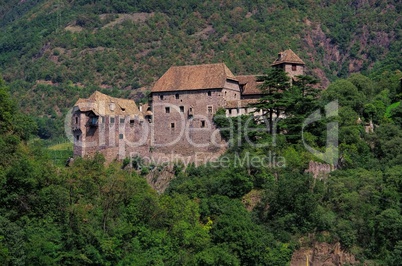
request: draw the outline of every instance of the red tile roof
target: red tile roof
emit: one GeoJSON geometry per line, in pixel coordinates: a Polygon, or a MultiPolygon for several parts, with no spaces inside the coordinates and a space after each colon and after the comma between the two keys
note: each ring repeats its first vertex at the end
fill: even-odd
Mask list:
{"type": "Polygon", "coordinates": [[[189,90],[199,90],[219,88],[223,88],[227,79],[237,81],[237,79],[224,63],[219,63],[217,64],[191,65],[189,66],[171,66],[168,70],[155,84],[151,91],[154,92],[180,91],[189,90]]]}
{"type": "Polygon", "coordinates": [[[77,107],[80,111],[85,112],[91,111],[98,115],[136,115],[142,117],[142,113],[141,113],[133,100],[119,98],[115,98],[99,92],[100,91],[95,91],[91,96],[86,99],[81,98],[75,103],[75,107],[77,107]]]}
{"type": "Polygon", "coordinates": [[[236,77],[238,80],[240,85],[244,87],[243,88],[242,95],[257,95],[262,94],[262,92],[259,87],[262,83],[262,82],[257,81],[257,77],[259,76],[253,75],[245,75],[241,76],[236,76],[236,77]]]}
{"type": "Polygon", "coordinates": [[[272,66],[281,64],[286,63],[296,64],[305,65],[305,63],[290,49],[288,49],[278,54],[278,58],[273,62],[272,66]]]}

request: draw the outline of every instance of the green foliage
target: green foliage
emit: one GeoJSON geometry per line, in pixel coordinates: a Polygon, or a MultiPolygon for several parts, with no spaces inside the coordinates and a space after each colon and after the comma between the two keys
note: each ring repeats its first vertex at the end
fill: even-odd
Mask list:
{"type": "MultiPolygon", "coordinates": [[[[380,77],[385,71],[391,76],[400,66],[398,11],[401,5],[395,1],[389,7],[376,3],[361,5],[346,1],[326,2],[276,1],[272,2],[239,0],[228,2],[208,1],[202,4],[195,1],[104,1],[93,1],[85,0],[50,4],[46,1],[35,0],[21,3],[13,0],[4,2],[0,12],[2,35],[0,39],[0,68],[11,87],[12,93],[23,112],[39,117],[39,137],[56,139],[64,133],[60,130],[62,117],[78,97],[86,97],[96,89],[104,88],[108,90],[117,89],[119,96],[128,96],[128,90],[149,86],[172,65],[225,62],[235,74],[247,74],[262,73],[261,68],[274,60],[277,52],[289,48],[299,52],[304,60],[310,53],[315,61],[305,60],[309,69],[323,69],[332,81],[336,76],[345,76],[360,69],[348,66],[356,65],[367,72],[375,61],[373,76],[380,77]],[[331,52],[325,51],[321,44],[328,37],[331,41],[331,52]],[[321,25],[323,32],[315,36],[316,25],[321,25]],[[312,44],[301,37],[306,34],[311,37],[312,44]],[[324,56],[333,53],[340,55],[335,57],[324,56]],[[149,16],[140,12],[154,14],[149,16]]],[[[358,88],[360,83],[366,90],[367,96],[371,97],[373,87],[357,74],[350,80],[358,88]]],[[[394,96],[398,96],[397,87],[388,88],[394,96]]],[[[133,92],[131,96],[141,95],[141,92],[133,92]]]]}
{"type": "Polygon", "coordinates": [[[362,92],[367,98],[367,99],[371,100],[375,94],[376,93],[375,88],[375,83],[369,78],[361,74],[352,74],[347,80],[351,82],[354,86],[355,85],[359,92],[362,92]]]}
{"type": "MultiPolygon", "coordinates": [[[[3,2],[0,14],[0,67],[9,86],[0,78],[0,250],[0,262],[8,265],[288,265],[293,252],[307,235],[311,241],[341,242],[341,247],[357,254],[363,264],[365,259],[376,260],[381,264],[400,265],[402,253],[401,116],[401,42],[399,17],[401,1],[377,2],[366,4],[336,1],[208,1],[201,4],[196,1],[95,1],[83,0],[70,2],[22,1],[3,2]],[[267,96],[260,107],[268,113],[282,111],[288,116],[277,125],[282,134],[275,136],[267,134],[266,126],[253,121],[250,127],[261,131],[244,131],[241,126],[249,117],[225,118],[224,110],[219,110],[214,120],[230,144],[229,152],[219,162],[197,167],[176,165],[173,170],[177,176],[165,194],[157,195],[135,171],[123,170],[119,164],[106,165],[101,154],[90,160],[77,159],[71,167],[66,168],[53,158],[72,155],[46,149],[41,141],[27,141],[33,133],[44,139],[58,139],[63,133],[63,117],[78,97],[86,97],[98,88],[114,96],[135,97],[137,88],[151,84],[171,65],[225,62],[235,74],[263,73],[262,67],[273,61],[277,52],[290,47],[296,51],[311,53],[315,63],[307,61],[308,69],[322,69],[330,80],[361,68],[368,76],[357,74],[334,81],[325,92],[318,93],[311,76],[298,77],[290,88],[282,73],[272,71],[265,81],[267,96]],[[333,99],[340,103],[339,116],[330,121],[339,122],[339,142],[340,162],[337,170],[324,180],[316,180],[304,171],[313,156],[304,149],[300,136],[300,126],[306,117],[333,99]],[[236,158],[264,158],[272,154],[283,157],[285,166],[244,164],[236,158]],[[257,206],[249,212],[240,201],[256,189],[264,196],[255,200],[257,206]],[[329,45],[338,56],[330,58],[321,43],[321,38],[330,39],[329,45]],[[364,128],[372,120],[375,133],[366,133],[364,128]],[[138,12],[153,12],[153,16],[137,19],[138,12]],[[320,24],[322,32],[313,28],[320,24]]],[[[306,142],[317,149],[325,147],[327,119],[308,126],[304,135],[306,142]]],[[[145,176],[152,166],[144,166],[140,160],[133,160],[133,168],[145,176]]]]}
{"type": "MultiPolygon", "coordinates": [[[[395,108],[392,108],[390,115],[395,124],[401,126],[402,124],[402,105],[401,107],[400,102],[398,102],[395,104],[395,108]]],[[[387,117],[387,114],[386,115],[387,117]]]]}
{"type": "Polygon", "coordinates": [[[391,112],[395,109],[400,106],[400,102],[395,102],[397,103],[394,103],[387,107],[385,113],[385,117],[387,118],[391,118],[391,112]]]}
{"type": "Polygon", "coordinates": [[[11,98],[9,94],[8,88],[6,87],[4,82],[2,78],[0,76],[0,128],[0,132],[1,134],[5,134],[7,132],[12,130],[11,126],[12,124],[12,117],[15,112],[15,105],[11,98]]]}
{"type": "Polygon", "coordinates": [[[275,67],[276,68],[270,68],[267,74],[258,78],[259,80],[263,82],[260,88],[264,95],[257,104],[253,105],[258,111],[262,110],[263,116],[267,117],[268,121],[269,132],[274,135],[274,115],[279,118],[279,114],[287,109],[291,104],[291,98],[285,96],[290,89],[290,79],[287,74],[283,69],[275,67]]]}
{"type": "Polygon", "coordinates": [[[349,106],[356,112],[359,114],[362,113],[363,105],[364,100],[365,102],[365,97],[363,93],[359,91],[357,87],[351,82],[347,80],[337,80],[328,87],[326,91],[323,92],[322,97],[323,101],[329,102],[332,101],[337,100],[340,106],[343,107],[349,106]]]}

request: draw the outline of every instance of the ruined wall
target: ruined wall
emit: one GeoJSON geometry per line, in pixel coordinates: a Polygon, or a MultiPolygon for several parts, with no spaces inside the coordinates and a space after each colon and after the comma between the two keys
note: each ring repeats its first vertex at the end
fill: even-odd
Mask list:
{"type": "Polygon", "coordinates": [[[305,171],[312,174],[315,179],[319,179],[321,180],[327,178],[330,172],[334,171],[335,169],[333,165],[322,163],[314,161],[310,161],[309,164],[308,169],[305,171]]]}
{"type": "MultiPolygon", "coordinates": [[[[154,162],[161,163],[172,161],[181,161],[185,163],[191,162],[200,163],[216,159],[226,150],[227,143],[222,139],[219,131],[213,123],[213,117],[219,108],[227,108],[229,103],[236,106],[240,106],[241,96],[239,85],[237,81],[227,80],[222,83],[223,88],[166,92],[152,92],[152,119],[148,120],[138,116],[130,115],[111,115],[99,116],[97,125],[89,125],[90,120],[94,113],[76,111],[71,125],[80,128],[73,133],[79,137],[75,139],[74,150],[74,156],[92,156],[97,152],[102,153],[108,162],[117,159],[132,158],[136,156],[146,157],[154,162]]],[[[235,109],[233,116],[245,113],[245,109],[235,109]]]]}
{"type": "Polygon", "coordinates": [[[96,126],[90,126],[90,118],[87,113],[78,111],[73,116],[72,126],[77,125],[75,116],[80,118],[79,123],[80,131],[73,130],[74,140],[74,155],[83,157],[88,156],[92,156],[97,152],[102,153],[108,162],[118,159],[120,160],[131,156],[131,154],[140,154],[146,156],[149,152],[151,127],[147,121],[135,116],[118,116],[110,115],[98,117],[98,122],[96,126]]]}
{"type": "Polygon", "coordinates": [[[82,136],[82,131],[86,128],[81,126],[82,123],[86,124],[86,119],[85,114],[82,113],[76,110],[74,111],[73,111],[71,123],[72,133],[74,140],[74,156],[81,156],[81,157],[85,155],[83,147],[82,136]]]}

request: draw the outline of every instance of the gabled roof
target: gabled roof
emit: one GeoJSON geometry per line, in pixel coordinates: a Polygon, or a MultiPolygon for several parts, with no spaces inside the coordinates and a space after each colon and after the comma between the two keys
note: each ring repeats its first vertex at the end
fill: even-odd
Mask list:
{"type": "Polygon", "coordinates": [[[289,49],[282,52],[278,53],[278,58],[273,62],[272,66],[281,64],[286,63],[296,64],[305,65],[305,63],[290,49],[289,49]]]}
{"type": "Polygon", "coordinates": [[[259,87],[262,83],[262,82],[257,81],[257,77],[259,76],[253,75],[244,75],[240,76],[236,76],[236,77],[238,80],[240,85],[244,87],[243,88],[242,95],[255,95],[262,94],[262,92],[259,87]]]}
{"type": "Polygon", "coordinates": [[[224,63],[218,63],[216,64],[193,65],[187,66],[171,66],[168,70],[155,84],[151,91],[154,92],[182,91],[187,90],[201,90],[208,89],[223,88],[227,79],[237,81],[237,79],[224,63]]]}
{"type": "Polygon", "coordinates": [[[85,99],[80,98],[75,104],[74,106],[78,108],[81,112],[87,112],[91,111],[97,115],[102,115],[100,116],[109,115],[120,115],[129,116],[127,115],[134,116],[143,117],[143,114],[139,110],[133,100],[119,98],[115,98],[99,92],[100,91],[95,91],[89,98],[85,99]]]}

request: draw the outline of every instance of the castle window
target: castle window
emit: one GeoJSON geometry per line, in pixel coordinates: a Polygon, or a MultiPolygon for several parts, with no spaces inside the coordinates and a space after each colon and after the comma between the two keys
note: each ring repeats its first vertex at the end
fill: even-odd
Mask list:
{"type": "Polygon", "coordinates": [[[98,124],[98,117],[91,117],[90,120],[90,126],[97,126],[98,124]]]}
{"type": "Polygon", "coordinates": [[[79,141],[79,135],[76,135],[76,140],[79,141]]]}
{"type": "Polygon", "coordinates": [[[193,109],[191,106],[188,110],[188,115],[189,119],[193,118],[194,113],[193,115],[193,109]]]}
{"type": "Polygon", "coordinates": [[[175,96],[176,99],[179,99],[180,97],[178,93],[176,93],[175,96]]]}
{"type": "Polygon", "coordinates": [[[232,109],[228,109],[228,112],[231,116],[232,112],[232,109]]]}
{"type": "Polygon", "coordinates": [[[182,112],[183,114],[184,110],[184,106],[180,106],[180,112],[182,112]]]}
{"type": "Polygon", "coordinates": [[[211,91],[208,91],[208,96],[211,96],[211,91]]]}
{"type": "Polygon", "coordinates": [[[115,118],[114,117],[110,117],[110,123],[113,124],[114,124],[115,120],[115,118]]]}
{"type": "Polygon", "coordinates": [[[296,71],[296,66],[297,68],[296,64],[292,64],[292,71],[296,71]]]}
{"type": "Polygon", "coordinates": [[[133,126],[134,124],[134,120],[132,119],[130,119],[130,126],[133,126]]]}
{"type": "Polygon", "coordinates": [[[124,124],[125,120],[124,118],[120,118],[120,124],[124,124]]]}
{"type": "Polygon", "coordinates": [[[78,117],[76,115],[75,120],[76,125],[78,122],[78,117]]]}
{"type": "Polygon", "coordinates": [[[163,100],[163,95],[158,96],[160,97],[160,100],[163,100]]]}
{"type": "Polygon", "coordinates": [[[175,127],[175,123],[171,123],[170,126],[173,130],[175,127]]]}
{"type": "Polygon", "coordinates": [[[165,107],[165,113],[170,113],[170,107],[165,107]]]}
{"type": "Polygon", "coordinates": [[[119,139],[123,139],[123,134],[119,134],[119,139]]]}
{"type": "Polygon", "coordinates": [[[101,117],[101,123],[104,123],[105,121],[104,117],[101,117]]]}
{"type": "Polygon", "coordinates": [[[207,113],[211,115],[212,115],[213,111],[213,107],[214,106],[211,105],[207,106],[207,113]]]}
{"type": "Polygon", "coordinates": [[[204,128],[205,126],[205,120],[201,120],[201,128],[204,128]]]}

